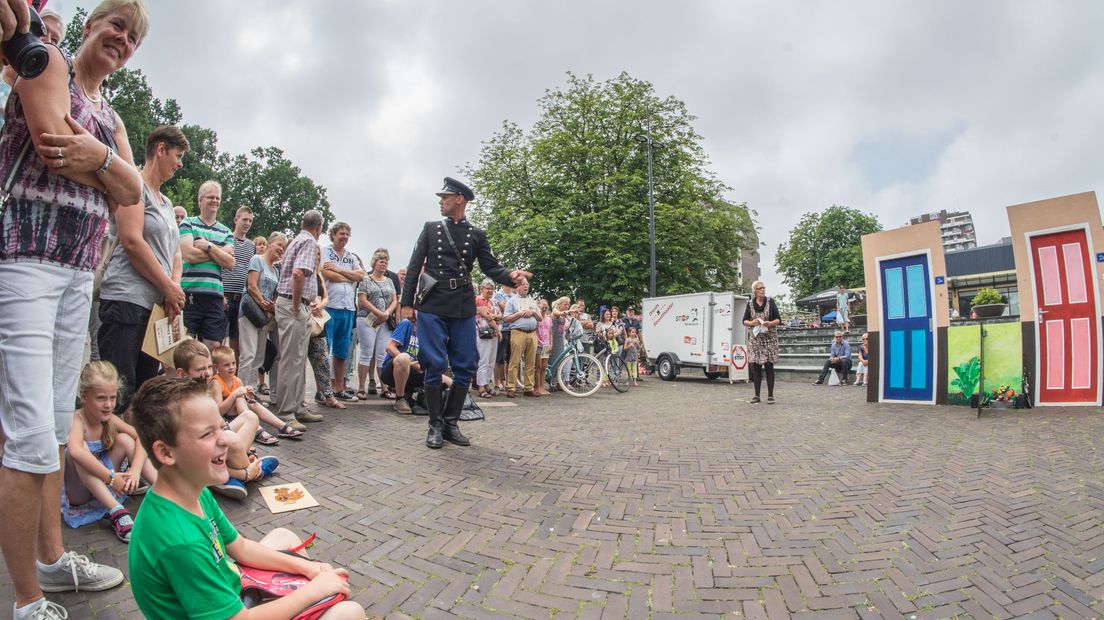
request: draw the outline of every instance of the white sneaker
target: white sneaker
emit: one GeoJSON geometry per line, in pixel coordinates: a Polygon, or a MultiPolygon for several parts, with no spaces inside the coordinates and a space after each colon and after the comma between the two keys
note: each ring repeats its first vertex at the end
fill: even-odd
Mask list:
{"type": "Polygon", "coordinates": [[[52,570],[45,570],[36,564],[36,575],[41,589],[45,592],[88,591],[100,591],[109,589],[120,585],[124,578],[122,572],[115,568],[93,562],[86,556],[70,551],[62,555],[62,567],[52,570]]]}
{"type": "Polygon", "coordinates": [[[65,608],[42,597],[37,603],[35,607],[24,615],[20,615],[19,618],[24,618],[27,620],[64,620],[68,618],[68,613],[65,608]]]}

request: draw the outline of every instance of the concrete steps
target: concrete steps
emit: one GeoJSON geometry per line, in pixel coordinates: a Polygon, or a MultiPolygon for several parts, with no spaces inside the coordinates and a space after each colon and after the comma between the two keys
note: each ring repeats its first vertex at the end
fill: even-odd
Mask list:
{"type": "MultiPolygon", "coordinates": [[[[775,365],[776,377],[781,380],[804,381],[815,381],[829,353],[835,330],[834,328],[783,328],[778,331],[779,347],[779,362],[775,365]]],[[[858,366],[857,348],[861,342],[861,332],[853,330],[845,336],[852,348],[853,369],[858,366]]]]}

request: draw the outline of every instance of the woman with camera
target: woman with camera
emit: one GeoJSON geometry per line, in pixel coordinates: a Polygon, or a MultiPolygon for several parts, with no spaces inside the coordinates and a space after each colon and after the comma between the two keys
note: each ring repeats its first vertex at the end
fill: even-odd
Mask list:
{"type": "MultiPolygon", "coordinates": [[[[42,591],[101,590],[117,586],[124,578],[117,569],[93,563],[87,557],[64,551],[60,529],[60,456],[69,431],[90,309],[93,272],[100,262],[108,214],[118,206],[140,204],[143,184],[133,161],[125,126],[100,92],[104,80],[127,63],[149,30],[148,10],[142,0],[106,0],[91,12],[83,28],[83,43],[72,61],[53,45],[46,45],[46,66],[38,76],[17,78],[7,105],[6,121],[0,133],[0,170],[5,198],[0,213],[0,404],[0,422],[7,433],[0,482],[8,501],[0,502],[0,547],[14,584],[16,616],[64,617],[64,609],[43,599],[42,591]]],[[[22,77],[31,73],[16,60],[13,64],[22,77]]],[[[4,47],[10,63],[18,57],[4,47]]]]}

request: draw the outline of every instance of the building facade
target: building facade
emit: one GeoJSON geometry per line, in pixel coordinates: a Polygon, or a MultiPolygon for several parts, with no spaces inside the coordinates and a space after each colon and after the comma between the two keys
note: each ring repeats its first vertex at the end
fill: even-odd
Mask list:
{"type": "Polygon", "coordinates": [[[942,244],[945,252],[953,252],[977,247],[976,236],[972,216],[969,212],[949,212],[943,209],[939,212],[924,214],[910,219],[910,225],[931,221],[940,221],[942,244]]]}

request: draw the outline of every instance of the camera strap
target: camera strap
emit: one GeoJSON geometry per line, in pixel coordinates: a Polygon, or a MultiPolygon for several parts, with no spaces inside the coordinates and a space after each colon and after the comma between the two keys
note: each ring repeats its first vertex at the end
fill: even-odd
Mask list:
{"type": "Polygon", "coordinates": [[[16,178],[23,167],[24,162],[32,147],[32,141],[29,135],[7,175],[4,177],[2,187],[0,187],[0,204],[6,203],[16,178]]]}
{"type": "Polygon", "coordinates": [[[468,277],[467,268],[461,255],[450,233],[447,219],[440,224],[443,228],[449,244],[458,260],[460,273],[461,273],[461,278],[468,277]]]}

